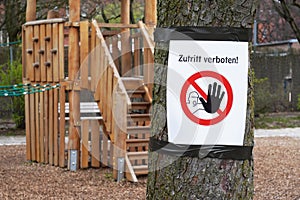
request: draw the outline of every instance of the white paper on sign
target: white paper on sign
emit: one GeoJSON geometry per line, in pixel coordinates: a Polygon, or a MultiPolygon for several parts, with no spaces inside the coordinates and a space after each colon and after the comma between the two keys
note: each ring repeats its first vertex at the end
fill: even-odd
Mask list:
{"type": "Polygon", "coordinates": [[[247,101],[248,67],[248,42],[219,41],[203,41],[181,40],[171,40],[169,50],[167,89],[167,118],[169,142],[177,144],[202,145],[243,145],[245,128],[247,101]]]}

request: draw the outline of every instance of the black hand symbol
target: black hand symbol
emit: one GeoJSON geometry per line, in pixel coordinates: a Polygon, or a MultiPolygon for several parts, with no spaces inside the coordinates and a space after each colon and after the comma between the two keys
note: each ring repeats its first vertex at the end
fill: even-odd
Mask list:
{"type": "Polygon", "coordinates": [[[220,94],[221,90],[221,85],[218,85],[218,89],[217,87],[217,83],[215,82],[214,81],[213,88],[212,90],[212,84],[209,84],[207,97],[207,101],[200,97],[200,100],[203,105],[204,108],[206,112],[211,113],[216,113],[219,108],[225,93],[226,92],[222,92],[221,96],[220,94]]]}

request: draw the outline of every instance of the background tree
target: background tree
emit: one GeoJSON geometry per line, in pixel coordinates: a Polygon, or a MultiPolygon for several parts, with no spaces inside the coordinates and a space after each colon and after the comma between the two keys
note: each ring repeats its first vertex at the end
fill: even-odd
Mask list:
{"type": "Polygon", "coordinates": [[[299,16],[300,9],[299,7],[300,1],[298,0],[298,4],[295,0],[264,0],[259,2],[259,6],[256,17],[257,25],[257,43],[269,43],[279,41],[289,40],[290,39],[297,38],[297,33],[299,36],[300,18],[300,14],[299,16]]]}
{"type": "MultiPolygon", "coordinates": [[[[147,187],[147,199],[253,199],[253,160],[240,161],[205,158],[204,159],[187,157],[175,157],[155,152],[150,152],[149,159],[149,171],[147,187]]],[[[254,19],[257,4],[256,0],[235,1],[227,0],[214,0],[210,1],[196,0],[158,0],[157,5],[158,27],[183,26],[213,26],[218,27],[222,26],[231,27],[251,27],[254,19]]],[[[156,42],[155,61],[155,71],[153,101],[152,135],[158,140],[168,141],[168,130],[166,120],[166,87],[168,50],[168,44],[156,42]]],[[[251,74],[249,71],[249,83],[246,125],[244,145],[249,146],[253,145],[253,92],[252,85],[251,74]]]]}
{"type": "Polygon", "coordinates": [[[276,11],[278,12],[280,16],[286,20],[289,24],[295,35],[299,43],[300,43],[300,15],[299,17],[300,9],[300,1],[298,0],[274,0],[272,1],[276,11]]]}
{"type": "MultiPolygon", "coordinates": [[[[0,30],[5,30],[8,34],[10,41],[18,41],[21,37],[21,32],[22,24],[26,23],[25,17],[27,4],[27,0],[4,0],[0,2],[0,30]]],[[[102,21],[107,23],[120,22],[120,0],[81,0],[81,18],[91,19],[97,17],[99,21],[102,21]]],[[[46,19],[48,10],[54,9],[60,11],[62,16],[66,18],[68,17],[67,13],[69,0],[46,0],[42,1],[38,0],[36,2],[36,19],[46,19]]],[[[143,7],[144,1],[140,0],[131,0],[131,23],[135,23],[143,18],[143,7]]]]}
{"type": "MultiPolygon", "coordinates": [[[[7,31],[10,41],[15,41],[21,38],[21,30],[22,26],[25,22],[25,17],[27,4],[27,0],[17,0],[13,1],[9,0],[5,0],[2,2],[0,2],[0,20],[0,30],[4,29],[5,30],[7,31]]],[[[68,2],[68,0],[47,0],[43,1],[37,1],[37,5],[36,14],[37,14],[36,19],[45,19],[47,15],[48,10],[53,9],[66,8],[66,6],[68,2]]]]}

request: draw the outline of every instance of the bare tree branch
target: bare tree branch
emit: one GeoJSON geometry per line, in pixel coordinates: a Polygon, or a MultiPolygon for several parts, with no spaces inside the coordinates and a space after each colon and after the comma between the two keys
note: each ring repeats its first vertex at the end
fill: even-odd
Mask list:
{"type": "MultiPolygon", "coordinates": [[[[273,3],[275,8],[279,15],[285,19],[290,25],[296,37],[300,44],[300,30],[295,21],[292,15],[289,7],[285,0],[280,0],[278,1],[280,2],[273,0],[273,3]]],[[[294,4],[295,2],[297,6],[297,4],[295,0],[293,2],[294,4]]]]}
{"type": "Polygon", "coordinates": [[[300,3],[297,3],[296,0],[293,0],[293,1],[292,5],[300,9],[300,3]]]}

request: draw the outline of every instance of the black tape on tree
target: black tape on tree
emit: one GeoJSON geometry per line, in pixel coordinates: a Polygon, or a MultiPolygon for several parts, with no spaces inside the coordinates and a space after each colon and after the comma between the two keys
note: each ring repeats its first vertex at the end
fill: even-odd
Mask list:
{"type": "Polygon", "coordinates": [[[252,154],[253,146],[245,146],[223,145],[186,145],[170,143],[166,141],[158,140],[153,137],[150,138],[149,147],[150,151],[155,152],[161,153],[173,156],[180,157],[184,157],[189,156],[187,157],[209,158],[228,159],[237,160],[248,160],[252,159],[252,154]]]}
{"type": "Polygon", "coordinates": [[[154,33],[155,42],[168,42],[171,40],[202,40],[223,41],[237,41],[250,42],[252,38],[252,29],[246,28],[224,27],[194,27],[188,26],[186,27],[179,27],[161,28],[157,28],[154,33]]]}

